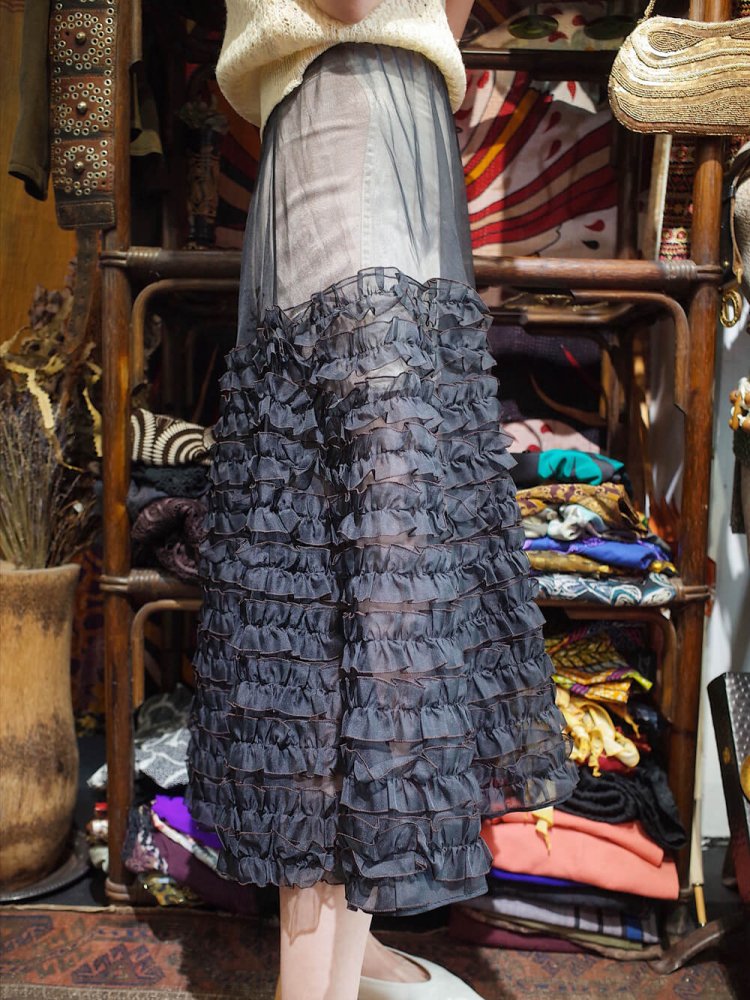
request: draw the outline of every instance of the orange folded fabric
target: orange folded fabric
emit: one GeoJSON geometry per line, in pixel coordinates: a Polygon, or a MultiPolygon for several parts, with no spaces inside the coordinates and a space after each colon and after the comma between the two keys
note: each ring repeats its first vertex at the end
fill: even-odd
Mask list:
{"type": "MultiPolygon", "coordinates": [[[[574,830],[609,842],[630,851],[652,865],[659,866],[664,859],[664,850],[647,835],[640,821],[631,821],[613,824],[589,819],[554,809],[554,822],[550,827],[550,838],[554,837],[554,830],[567,829],[574,830]]],[[[488,821],[492,823],[502,822],[521,823],[534,826],[536,819],[533,813],[523,812],[508,813],[501,819],[488,821]]]]}
{"type": "Polygon", "coordinates": [[[568,879],[610,890],[635,894],[657,899],[677,899],[679,884],[676,866],[672,860],[664,858],[662,850],[655,844],[650,856],[660,861],[650,861],[643,857],[645,848],[642,830],[632,830],[640,824],[606,824],[567,815],[566,819],[574,819],[596,829],[585,831],[559,822],[560,813],[556,811],[554,824],[549,831],[550,852],[542,836],[536,831],[534,818],[528,813],[507,814],[503,819],[486,821],[482,827],[482,835],[492,854],[494,867],[513,872],[568,879]]]}

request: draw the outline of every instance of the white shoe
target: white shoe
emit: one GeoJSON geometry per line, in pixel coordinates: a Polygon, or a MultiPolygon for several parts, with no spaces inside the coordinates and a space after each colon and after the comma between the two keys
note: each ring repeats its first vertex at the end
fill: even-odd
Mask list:
{"type": "Polygon", "coordinates": [[[415,982],[396,982],[361,976],[358,996],[358,1000],[484,1000],[470,986],[444,968],[420,957],[416,957],[394,948],[391,950],[403,956],[423,968],[429,974],[429,979],[415,982]]]}

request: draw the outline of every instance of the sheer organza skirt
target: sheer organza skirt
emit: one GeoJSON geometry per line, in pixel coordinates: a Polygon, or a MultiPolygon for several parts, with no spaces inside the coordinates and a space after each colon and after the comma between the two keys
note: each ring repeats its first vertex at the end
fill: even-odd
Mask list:
{"type": "Polygon", "coordinates": [[[261,165],[246,232],[237,347],[228,355],[212,460],[207,539],[200,554],[205,598],[199,621],[188,799],[195,817],[222,838],[221,873],[242,883],[309,886],[319,881],[344,884],[350,908],[412,914],[484,893],[491,856],[480,835],[481,818],[551,804],[568,796],[576,780],[563,737],[523,541],[487,341],[488,313],[474,288],[464,183],[453,120],[442,75],[428,60],[407,50],[361,44],[332,47],[308,68],[303,83],[275,109],[265,130],[261,165]]]}

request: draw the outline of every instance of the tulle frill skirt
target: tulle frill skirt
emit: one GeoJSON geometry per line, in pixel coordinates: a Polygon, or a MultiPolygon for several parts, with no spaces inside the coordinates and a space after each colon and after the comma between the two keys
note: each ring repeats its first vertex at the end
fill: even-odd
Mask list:
{"type": "Polygon", "coordinates": [[[558,802],[574,788],[575,768],[568,761],[519,520],[487,340],[488,312],[474,289],[463,173],[443,77],[429,61],[407,50],[363,44],[338,46],[321,55],[270,117],[245,240],[237,347],[228,355],[212,461],[207,538],[201,553],[204,595],[195,660],[196,690],[191,726],[189,803],[196,819],[220,834],[220,873],[242,883],[310,886],[319,881],[344,884],[349,906],[371,912],[415,913],[485,893],[491,856],[480,835],[481,818],[558,802]]]}

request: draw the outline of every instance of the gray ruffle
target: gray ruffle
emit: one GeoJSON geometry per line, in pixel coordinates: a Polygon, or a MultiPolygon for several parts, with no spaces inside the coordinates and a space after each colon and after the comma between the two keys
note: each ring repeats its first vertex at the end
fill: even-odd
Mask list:
{"type": "Polygon", "coordinates": [[[222,837],[219,872],[242,883],[310,886],[321,880],[345,884],[349,907],[408,914],[483,894],[492,857],[480,836],[481,819],[513,810],[537,808],[567,798],[576,781],[558,712],[526,555],[504,434],[500,433],[497,385],[486,344],[487,310],[471,286],[441,278],[422,284],[394,269],[370,268],[315,295],[303,307],[268,310],[253,342],[230,351],[211,463],[207,539],[200,554],[205,596],[195,659],[197,685],[191,727],[189,803],[195,817],[222,837]]]}

